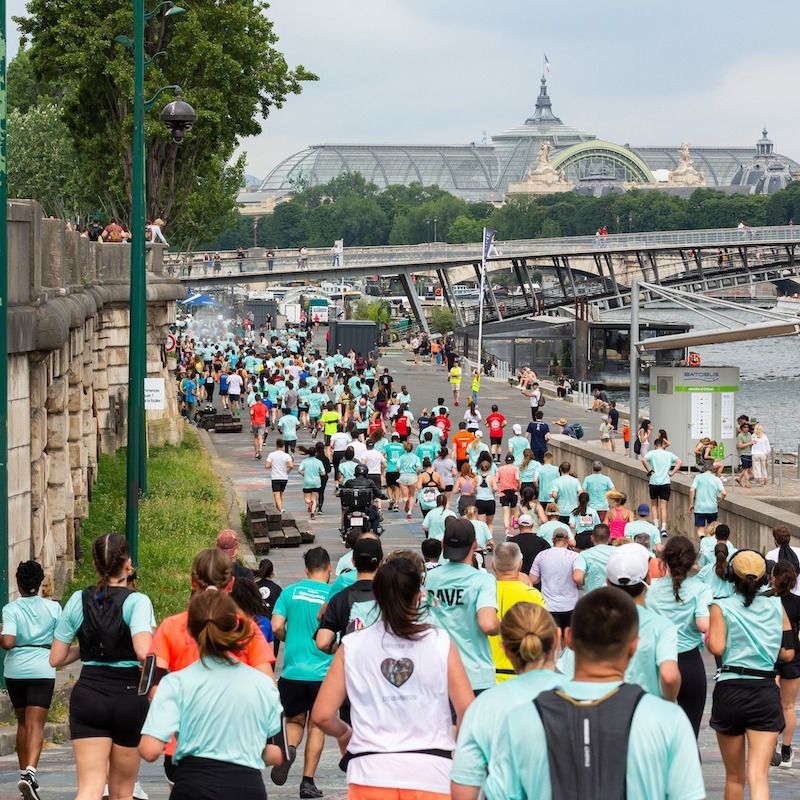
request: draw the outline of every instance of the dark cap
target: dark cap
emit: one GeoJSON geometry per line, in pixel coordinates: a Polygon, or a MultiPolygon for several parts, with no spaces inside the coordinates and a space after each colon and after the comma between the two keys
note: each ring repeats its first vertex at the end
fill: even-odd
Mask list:
{"type": "Polygon", "coordinates": [[[383,558],[383,553],[381,544],[379,540],[371,537],[365,537],[361,536],[356,542],[353,548],[353,562],[358,572],[372,572],[376,570],[383,558]]]}
{"type": "Polygon", "coordinates": [[[443,555],[448,559],[454,561],[462,561],[469,555],[476,540],[475,529],[471,521],[464,518],[449,518],[446,523],[443,541],[443,555]]]}

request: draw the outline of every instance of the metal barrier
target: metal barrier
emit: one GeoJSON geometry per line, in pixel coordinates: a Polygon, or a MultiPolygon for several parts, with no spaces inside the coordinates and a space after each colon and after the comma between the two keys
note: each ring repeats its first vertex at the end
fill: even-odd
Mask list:
{"type": "Polygon", "coordinates": [[[495,377],[503,382],[508,381],[511,375],[511,367],[510,363],[499,359],[495,359],[495,377]]]}

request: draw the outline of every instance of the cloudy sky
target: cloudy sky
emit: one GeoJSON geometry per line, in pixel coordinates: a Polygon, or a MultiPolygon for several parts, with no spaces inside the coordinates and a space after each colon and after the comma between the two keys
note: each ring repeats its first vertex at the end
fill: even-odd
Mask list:
{"type": "MultiPolygon", "coordinates": [[[[274,0],[269,12],[289,64],[301,63],[321,77],[265,120],[261,136],[243,141],[249,173],[261,177],[285,157],[309,145],[327,142],[468,143],[523,122],[533,111],[545,52],[551,63],[549,86],[555,112],[563,121],[620,144],[748,146],[755,143],[765,122],[778,150],[800,160],[800,128],[797,124],[799,53],[787,30],[797,29],[800,13],[798,0],[767,0],[768,14],[760,15],[751,0],[672,0],[668,3],[637,3],[632,0],[574,0],[567,4],[518,0],[274,0]]],[[[9,15],[21,12],[23,0],[9,0],[9,15]]],[[[17,48],[11,31],[10,54],[17,48]]]]}

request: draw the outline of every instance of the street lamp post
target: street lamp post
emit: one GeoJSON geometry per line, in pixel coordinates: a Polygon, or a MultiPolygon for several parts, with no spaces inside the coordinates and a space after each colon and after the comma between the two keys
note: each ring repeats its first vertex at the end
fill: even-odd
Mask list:
{"type": "Polygon", "coordinates": [[[253,232],[254,248],[258,247],[257,240],[258,220],[259,219],[255,218],[253,224],[253,232]]]}
{"type": "Polygon", "coordinates": [[[628,212],[629,230],[629,234],[632,233],[632,212],[628,212]]]}
{"type": "Polygon", "coordinates": [[[430,230],[431,220],[426,220],[426,224],[427,228],[426,235],[427,242],[429,245],[431,241],[430,234],[430,230]]]}
{"type": "Polygon", "coordinates": [[[437,229],[437,217],[434,217],[433,221],[434,225],[434,243],[438,242],[437,229]]]}
{"type": "Polygon", "coordinates": [[[0,56],[0,357],[2,361],[0,372],[0,605],[7,603],[9,595],[8,557],[8,379],[7,302],[7,137],[6,131],[7,109],[6,82],[6,0],[0,0],[0,41],[2,45],[0,56]]]}
{"type": "MultiPolygon", "coordinates": [[[[132,176],[130,314],[128,411],[126,500],[126,533],[133,563],[138,562],[138,540],[139,496],[147,492],[146,438],[144,400],[144,384],[147,368],[146,309],[146,251],[145,236],[146,202],[145,147],[145,111],[153,105],[161,92],[169,88],[181,92],[178,86],[163,87],[147,102],[144,95],[144,80],[146,67],[144,46],[145,22],[150,19],[163,7],[168,7],[165,17],[185,12],[169,0],[159,3],[153,11],[145,13],[143,0],[132,0],[134,15],[133,41],[123,36],[115,38],[133,51],[134,65],[134,85],[133,90],[134,118],[132,142],[132,176]]],[[[161,116],[177,141],[182,140],[185,131],[190,129],[197,116],[188,104],[176,101],[190,110],[193,118],[179,121],[179,131],[164,119],[167,110],[177,105],[175,101],[167,106],[161,116]]]]}

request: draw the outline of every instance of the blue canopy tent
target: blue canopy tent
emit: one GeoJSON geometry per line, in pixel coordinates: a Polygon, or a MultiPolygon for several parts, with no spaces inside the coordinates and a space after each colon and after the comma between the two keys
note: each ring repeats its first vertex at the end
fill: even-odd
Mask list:
{"type": "Polygon", "coordinates": [[[198,306],[211,307],[219,307],[221,304],[217,302],[207,295],[203,294],[196,294],[189,297],[184,301],[184,305],[188,307],[198,306]]]}

